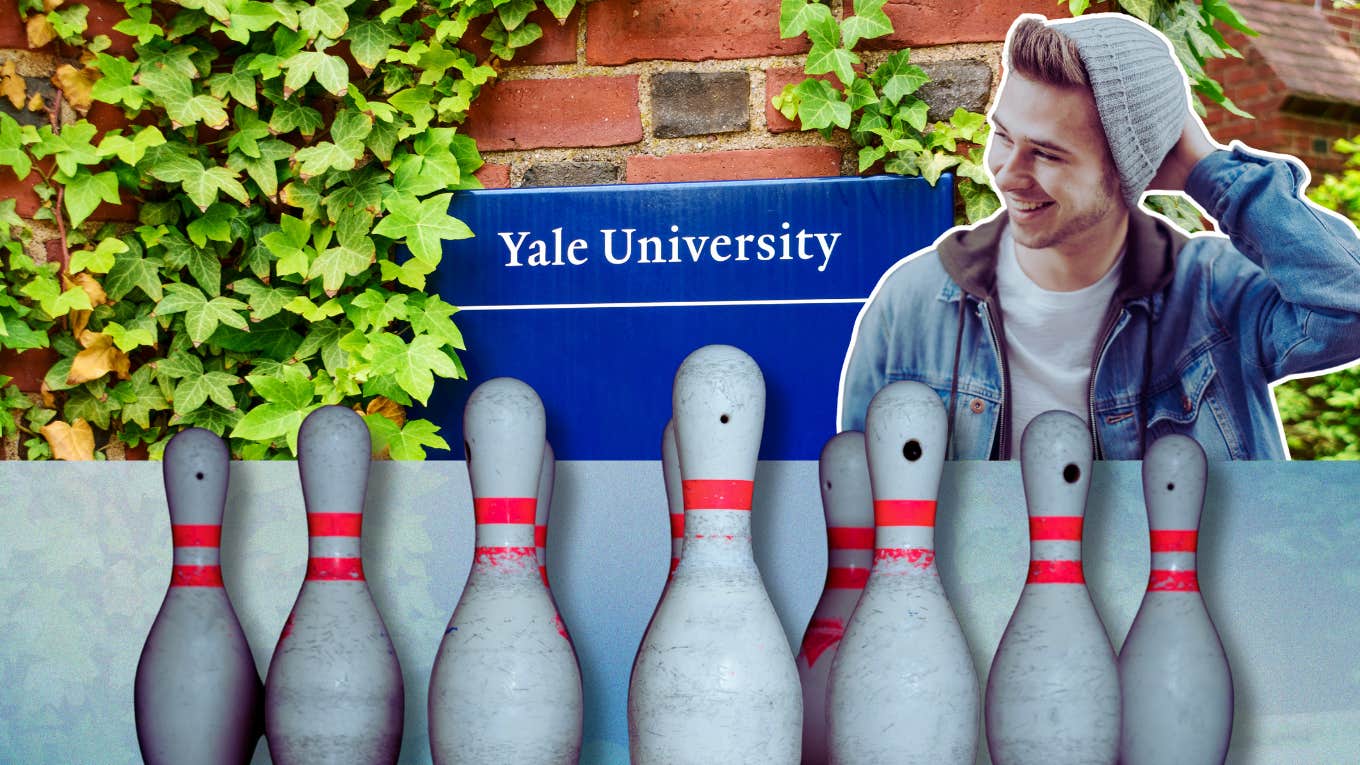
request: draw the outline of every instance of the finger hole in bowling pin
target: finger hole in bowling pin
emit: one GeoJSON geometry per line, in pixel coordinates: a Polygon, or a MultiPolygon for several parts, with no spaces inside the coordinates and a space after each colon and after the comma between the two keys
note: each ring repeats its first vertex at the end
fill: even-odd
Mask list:
{"type": "Polygon", "coordinates": [[[720,416],[720,422],[723,424],[727,424],[730,418],[728,414],[725,413],[720,416]]]}
{"type": "Polygon", "coordinates": [[[1166,487],[1167,491],[1174,491],[1175,485],[1174,483],[1168,483],[1166,487]]]}
{"type": "Polygon", "coordinates": [[[205,475],[201,472],[197,472],[196,475],[196,479],[199,480],[203,480],[205,475]]]}
{"type": "Polygon", "coordinates": [[[1070,484],[1078,481],[1081,475],[1081,469],[1074,464],[1068,464],[1063,471],[1063,477],[1066,482],[1070,484]]]}
{"type": "Polygon", "coordinates": [[[918,440],[912,439],[905,443],[903,449],[903,454],[906,459],[913,462],[921,458],[923,450],[918,440]]]}
{"type": "Polygon", "coordinates": [[[827,480],[826,485],[826,489],[831,491],[832,487],[832,482],[827,480]]]}

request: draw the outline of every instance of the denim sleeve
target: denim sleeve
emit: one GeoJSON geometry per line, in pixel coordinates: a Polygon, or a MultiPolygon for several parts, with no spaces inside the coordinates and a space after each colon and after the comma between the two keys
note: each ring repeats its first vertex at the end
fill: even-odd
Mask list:
{"type": "Polygon", "coordinates": [[[1234,306],[1234,315],[1220,317],[1227,329],[1237,337],[1244,355],[1255,360],[1273,379],[1348,363],[1360,356],[1360,237],[1352,223],[1305,200],[1302,191],[1308,180],[1307,171],[1297,159],[1263,155],[1235,142],[1230,150],[1215,152],[1198,163],[1188,178],[1186,190],[1217,222],[1232,244],[1214,258],[1212,299],[1234,306]],[[1242,269],[1232,260],[1243,256],[1260,269],[1242,269]]]}
{"type": "Polygon", "coordinates": [[[879,295],[867,302],[857,318],[855,329],[842,372],[840,397],[839,431],[863,431],[868,406],[875,393],[886,384],[886,371],[891,321],[891,309],[885,296],[879,295]]]}

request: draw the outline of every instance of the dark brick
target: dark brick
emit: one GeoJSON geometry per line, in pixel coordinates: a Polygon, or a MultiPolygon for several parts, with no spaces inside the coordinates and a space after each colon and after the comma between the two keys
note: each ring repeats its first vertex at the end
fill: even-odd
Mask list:
{"type": "Polygon", "coordinates": [[[614,184],[620,181],[621,171],[619,166],[613,163],[600,161],[566,161],[535,164],[526,171],[521,184],[522,187],[579,186],[614,184]]]}
{"type": "Polygon", "coordinates": [[[750,84],[747,72],[669,72],[654,75],[651,81],[653,132],[656,137],[667,138],[747,130],[750,122],[748,106],[750,84]]]}
{"type": "Polygon", "coordinates": [[[982,112],[986,107],[991,91],[992,71],[984,61],[969,59],[926,64],[920,65],[931,80],[914,94],[930,104],[929,119],[933,121],[947,121],[958,107],[975,112],[982,112]]]}

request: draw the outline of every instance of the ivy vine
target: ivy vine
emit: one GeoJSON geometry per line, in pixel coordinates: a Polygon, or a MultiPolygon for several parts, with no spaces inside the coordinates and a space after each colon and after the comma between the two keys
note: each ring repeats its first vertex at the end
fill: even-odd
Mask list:
{"type": "Polygon", "coordinates": [[[326,403],[352,406],[365,414],[379,455],[420,459],[428,448],[449,448],[433,423],[405,418],[405,407],[429,400],[436,377],[465,378],[454,306],[425,291],[426,277],[439,265],[442,241],[472,236],[467,226],[446,213],[452,192],[480,186],[473,173],[483,164],[474,141],[458,128],[483,85],[496,78],[500,63],[543,34],[527,17],[542,5],[563,21],[577,0],[181,0],[177,3],[122,0],[127,17],[113,28],[135,40],[130,57],[111,53],[108,36],[87,36],[87,7],[56,0],[18,0],[33,47],[55,40],[61,57],[80,59],[58,68],[56,104],[26,93],[12,68],[0,70],[0,90],[15,104],[51,116],[40,128],[0,114],[0,162],[22,180],[36,172],[42,207],[34,217],[56,225],[60,258],[36,264],[23,249],[31,234],[9,200],[0,204],[0,255],[6,262],[0,293],[0,349],[52,348],[59,356],[46,375],[41,403],[33,404],[0,378],[0,434],[21,436],[26,457],[91,458],[97,429],[157,453],[174,430],[198,425],[228,438],[234,456],[247,459],[287,458],[295,453],[297,426],[310,411],[326,403]],[[119,107],[130,124],[104,133],[83,116],[95,101],[119,107]],[[134,205],[136,224],[97,224],[90,217],[102,203],[134,205]],[[467,47],[470,26],[482,19],[491,55],[481,61],[467,47]],[[63,103],[82,118],[61,124],[63,103]]]}

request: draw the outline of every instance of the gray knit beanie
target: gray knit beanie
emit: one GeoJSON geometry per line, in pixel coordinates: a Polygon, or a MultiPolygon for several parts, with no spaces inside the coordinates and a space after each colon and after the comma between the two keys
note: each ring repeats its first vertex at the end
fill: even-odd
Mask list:
{"type": "Polygon", "coordinates": [[[1167,154],[1181,136],[1188,110],[1187,92],[1181,70],[1164,39],[1149,28],[1122,14],[1094,14],[1069,21],[1047,25],[1075,42],[1088,76],[1097,108],[1120,179],[1121,190],[1129,208],[1134,208],[1167,154]]]}

